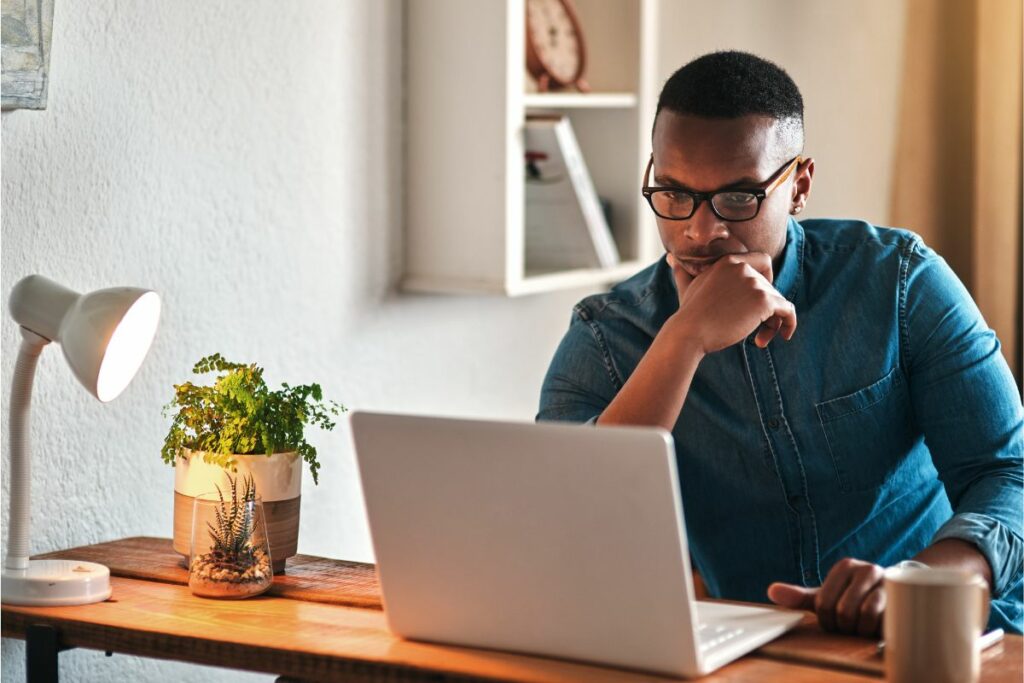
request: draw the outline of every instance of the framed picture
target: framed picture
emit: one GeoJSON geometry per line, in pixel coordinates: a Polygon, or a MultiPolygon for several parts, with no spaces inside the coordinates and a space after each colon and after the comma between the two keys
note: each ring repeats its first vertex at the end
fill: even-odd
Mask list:
{"type": "Polygon", "coordinates": [[[2,80],[0,84],[0,109],[45,109],[47,101],[48,70],[53,18],[54,0],[1,0],[0,5],[0,25],[2,32],[2,80]]]}

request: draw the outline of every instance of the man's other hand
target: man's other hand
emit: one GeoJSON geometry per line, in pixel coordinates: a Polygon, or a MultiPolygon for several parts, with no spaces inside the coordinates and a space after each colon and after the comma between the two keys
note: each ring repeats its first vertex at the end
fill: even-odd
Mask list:
{"type": "Polygon", "coordinates": [[[768,589],[768,596],[774,603],[792,609],[801,609],[815,612],[824,630],[875,638],[880,635],[886,600],[882,580],[884,571],[881,566],[850,558],[845,558],[834,565],[820,588],[810,588],[784,583],[772,583],[768,589]]]}

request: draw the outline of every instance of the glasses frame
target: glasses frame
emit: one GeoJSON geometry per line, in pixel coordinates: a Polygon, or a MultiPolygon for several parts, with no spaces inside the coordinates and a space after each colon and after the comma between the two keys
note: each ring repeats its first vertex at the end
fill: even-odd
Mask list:
{"type": "Polygon", "coordinates": [[[708,201],[709,207],[716,217],[726,222],[746,222],[758,216],[763,201],[790,176],[794,167],[804,160],[801,154],[788,161],[758,186],[743,187],[737,186],[705,193],[697,192],[679,187],[663,186],[649,186],[650,174],[653,164],[653,152],[645,170],[641,191],[655,215],[666,220],[688,220],[694,215],[704,201],[708,201]],[[713,199],[717,195],[733,192],[746,192],[757,198],[757,207],[752,217],[741,219],[732,219],[721,215],[715,207],[713,199]],[[692,211],[685,217],[666,216],[658,212],[654,205],[653,194],[668,191],[690,195],[694,200],[692,211]]]}

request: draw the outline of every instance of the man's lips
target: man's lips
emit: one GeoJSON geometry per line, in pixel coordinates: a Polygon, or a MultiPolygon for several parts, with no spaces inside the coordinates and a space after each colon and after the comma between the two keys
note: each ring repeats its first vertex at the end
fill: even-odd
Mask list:
{"type": "Polygon", "coordinates": [[[694,257],[676,257],[677,262],[679,262],[682,268],[692,277],[696,277],[708,269],[721,258],[724,254],[719,256],[698,258],[694,257]]]}

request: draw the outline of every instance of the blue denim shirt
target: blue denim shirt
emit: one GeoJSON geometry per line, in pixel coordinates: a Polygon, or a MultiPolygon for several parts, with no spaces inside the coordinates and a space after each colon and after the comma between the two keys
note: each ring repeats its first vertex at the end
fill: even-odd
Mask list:
{"type": "MultiPolygon", "coordinates": [[[[911,557],[939,539],[958,538],[974,543],[989,560],[994,575],[990,626],[1022,632],[1024,408],[998,342],[966,290],[942,258],[909,231],[879,228],[855,220],[789,220],[786,246],[773,285],[797,307],[798,329],[789,343],[777,337],[765,350],[753,345],[753,336],[701,360],[673,432],[691,556],[712,596],[764,602],[772,580],[818,587],[835,562],[849,556],[887,566],[911,557]]],[[[537,419],[582,422],[595,420],[625,383],[667,318],[678,310],[678,295],[669,269],[663,259],[606,293],[589,297],[578,303],[544,381],[537,419]]]]}

